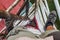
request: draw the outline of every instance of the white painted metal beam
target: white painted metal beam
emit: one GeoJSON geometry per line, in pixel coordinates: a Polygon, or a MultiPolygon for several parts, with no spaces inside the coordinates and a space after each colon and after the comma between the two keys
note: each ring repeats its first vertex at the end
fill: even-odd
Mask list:
{"type": "Polygon", "coordinates": [[[60,21],[60,6],[58,0],[54,0],[55,5],[59,18],[60,21]]]}

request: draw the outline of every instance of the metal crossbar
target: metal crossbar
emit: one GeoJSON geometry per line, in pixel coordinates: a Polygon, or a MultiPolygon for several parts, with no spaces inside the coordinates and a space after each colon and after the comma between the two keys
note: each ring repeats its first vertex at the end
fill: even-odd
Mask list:
{"type": "MultiPolygon", "coordinates": [[[[40,32],[44,32],[44,25],[45,25],[47,18],[50,13],[50,10],[49,10],[48,4],[46,0],[36,0],[35,3],[30,8],[28,7],[28,9],[26,9],[26,12],[23,15],[25,14],[28,15],[28,17],[31,20],[34,18],[34,15],[37,21],[38,27],[40,32]],[[30,10],[28,11],[28,10],[30,10]],[[26,13],[27,13],[27,14],[26,13]]],[[[24,21],[24,20],[21,20],[19,19],[19,21],[17,20],[17,21],[15,21],[16,23],[14,24],[14,26],[22,26],[27,24],[27,22],[31,22],[28,20],[27,21],[26,20],[24,21]],[[21,24],[23,24],[21,25],[21,24]],[[20,22],[20,23],[19,22],[20,22]],[[18,23],[19,23],[19,24],[18,23]],[[18,25],[17,24],[18,24],[18,25]]],[[[9,12],[19,2],[19,0],[16,0],[6,11],[9,12]]],[[[54,24],[54,27],[57,30],[54,24]]],[[[26,7],[28,6],[28,3],[26,7]]],[[[22,9],[24,9],[23,7],[22,9]]],[[[28,2],[28,1],[27,2],[28,2]]],[[[25,7],[25,6],[24,6],[25,7]]],[[[14,20],[14,19],[13,19],[14,20]]],[[[11,23],[10,23],[11,24],[11,23]]],[[[12,23],[13,24],[13,23],[12,23]]],[[[29,29],[28,30],[29,30],[29,29]]],[[[33,30],[32,31],[33,31],[33,30]]]]}

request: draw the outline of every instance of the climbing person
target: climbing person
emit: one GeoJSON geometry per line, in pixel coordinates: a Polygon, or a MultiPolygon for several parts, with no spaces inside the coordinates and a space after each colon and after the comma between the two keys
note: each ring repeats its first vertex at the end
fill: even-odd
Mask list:
{"type": "Polygon", "coordinates": [[[7,36],[7,40],[60,40],[59,34],[60,36],[60,31],[56,30],[53,26],[57,17],[56,12],[54,11],[52,11],[49,15],[46,23],[44,27],[45,32],[44,32],[40,35],[35,34],[29,31],[25,28],[23,27],[19,27],[15,28],[11,31],[10,32],[7,36]]]}

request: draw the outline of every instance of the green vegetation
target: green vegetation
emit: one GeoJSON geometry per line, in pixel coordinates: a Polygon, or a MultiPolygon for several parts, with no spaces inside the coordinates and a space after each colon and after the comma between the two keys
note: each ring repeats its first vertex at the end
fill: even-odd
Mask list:
{"type": "MultiPolygon", "coordinates": [[[[53,0],[47,0],[50,10],[50,11],[55,10],[56,10],[55,7],[53,0]]],[[[56,24],[57,29],[59,29],[60,31],[60,22],[58,18],[58,14],[57,16],[57,19],[55,24],[56,24]]],[[[60,2],[60,0],[59,0],[59,4],[60,2]]]]}
{"type": "MultiPolygon", "coordinates": [[[[55,7],[53,0],[47,0],[50,11],[55,10],[56,10],[55,7]]],[[[57,16],[57,19],[55,24],[56,24],[57,29],[59,29],[60,31],[60,22],[58,18],[58,14],[57,16]]],[[[32,3],[34,3],[34,0],[31,0],[32,3]]],[[[60,0],[59,0],[59,4],[60,2],[60,0]]]]}

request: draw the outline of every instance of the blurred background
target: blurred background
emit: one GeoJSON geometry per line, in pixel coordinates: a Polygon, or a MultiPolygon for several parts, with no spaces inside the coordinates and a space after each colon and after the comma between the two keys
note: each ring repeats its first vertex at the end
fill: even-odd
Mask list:
{"type": "MultiPolygon", "coordinates": [[[[55,6],[53,0],[47,0],[50,11],[55,10],[56,10],[55,6]]],[[[57,19],[55,23],[58,30],[59,29],[60,31],[60,22],[57,14],[57,19]]],[[[34,0],[31,0],[32,3],[34,3],[34,0]]],[[[58,0],[59,2],[60,5],[60,0],[58,0]]],[[[58,11],[56,11],[56,12],[57,12],[58,11]]]]}

